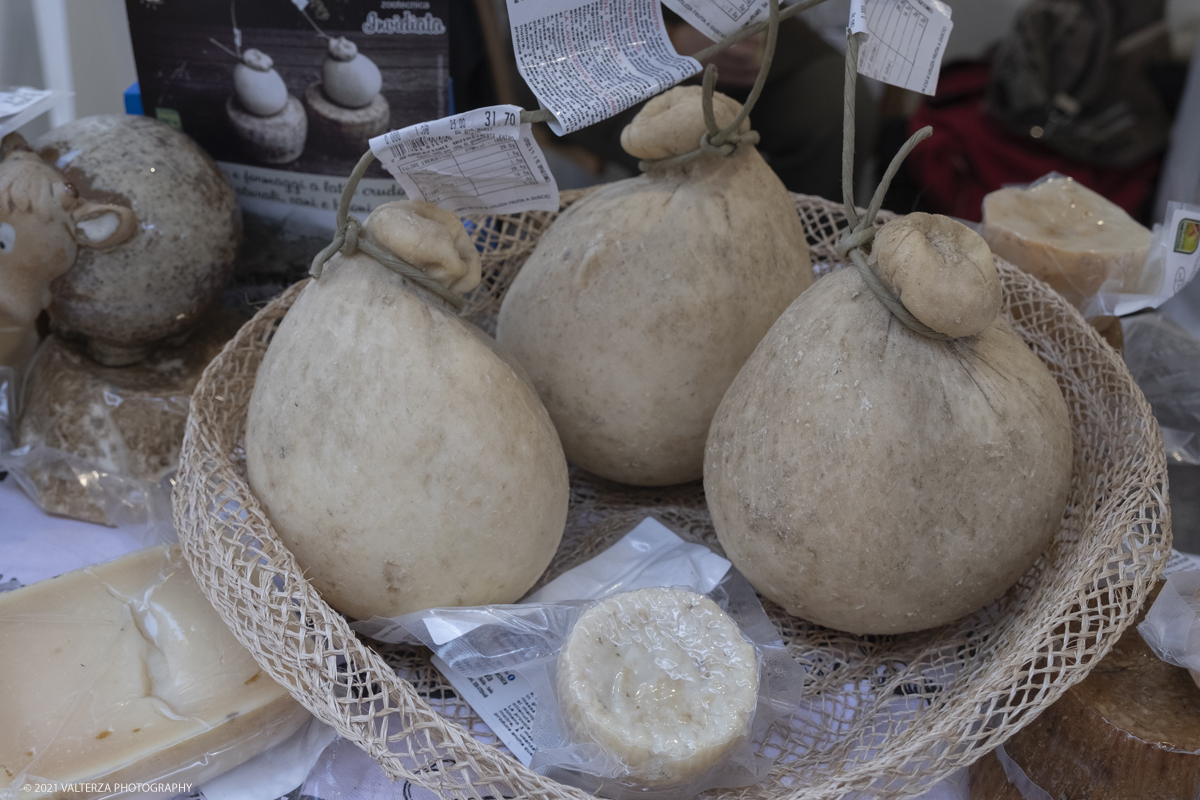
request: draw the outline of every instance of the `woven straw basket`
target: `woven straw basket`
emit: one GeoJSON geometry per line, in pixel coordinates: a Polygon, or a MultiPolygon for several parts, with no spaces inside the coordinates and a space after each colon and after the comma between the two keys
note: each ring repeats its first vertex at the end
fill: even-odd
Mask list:
{"type": "MultiPolygon", "coordinates": [[[[1164,447],[1151,411],[1117,354],[1049,287],[999,260],[1009,321],[1056,376],[1070,409],[1075,446],[1071,496],[1051,547],[1005,596],[970,616],[936,630],[900,636],[854,636],[814,626],[765,603],[791,652],[807,670],[805,705],[762,746],[776,758],[772,774],[759,786],[708,793],[727,798],[842,798],[854,792],[886,798],[915,795],[1001,744],[1085,675],[1133,619],[1169,554],[1170,530],[1164,447]]],[[[531,772],[511,757],[431,666],[424,651],[365,643],[318,595],[281,542],[246,484],[241,440],[257,368],[275,328],[299,293],[296,285],[261,311],[207,368],[194,394],[175,497],[175,516],[184,551],[204,593],[261,666],[317,716],[376,758],[385,773],[450,797],[582,798],[587,795],[531,772]]],[[[684,536],[716,544],[699,485],[653,490],[630,489],[573,472],[570,515],[563,543],[543,581],[600,551],[650,513],[684,536]]],[[[471,296],[463,314],[487,327],[508,284],[555,215],[529,212],[478,224],[474,237],[484,252],[485,283],[471,296]]],[[[819,273],[840,267],[832,245],[843,220],[842,206],[815,197],[795,196],[819,273]]],[[[564,193],[564,207],[580,195],[564,193]]]]}

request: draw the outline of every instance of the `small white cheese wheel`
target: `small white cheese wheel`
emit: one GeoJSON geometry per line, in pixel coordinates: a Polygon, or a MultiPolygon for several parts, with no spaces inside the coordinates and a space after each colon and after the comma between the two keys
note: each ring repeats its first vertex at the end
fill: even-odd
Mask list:
{"type": "Polygon", "coordinates": [[[758,673],[755,649],[742,635],[736,623],[708,598],[684,589],[651,588],[611,596],[586,611],[572,630],[559,658],[557,676],[559,701],[566,721],[575,737],[596,742],[619,759],[627,773],[616,777],[653,787],[689,783],[723,760],[748,731],[757,699],[758,673]]]}

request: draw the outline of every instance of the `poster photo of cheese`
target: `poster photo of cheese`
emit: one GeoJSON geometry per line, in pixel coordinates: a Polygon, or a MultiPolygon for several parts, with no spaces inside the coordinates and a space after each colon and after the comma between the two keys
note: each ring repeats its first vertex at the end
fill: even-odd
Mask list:
{"type": "MultiPolygon", "coordinates": [[[[144,112],[172,125],[198,141],[219,162],[326,176],[346,176],[375,135],[450,114],[448,0],[232,0],[127,0],[126,4],[144,112]]],[[[387,178],[386,173],[376,164],[368,177],[387,178]]],[[[277,183],[283,196],[289,191],[285,183],[277,183]]]]}

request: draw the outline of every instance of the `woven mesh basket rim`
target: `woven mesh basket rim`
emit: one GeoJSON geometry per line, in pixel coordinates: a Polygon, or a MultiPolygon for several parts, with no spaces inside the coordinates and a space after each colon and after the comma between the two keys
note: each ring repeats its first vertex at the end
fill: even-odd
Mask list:
{"type": "MultiPolygon", "coordinates": [[[[1084,676],[1132,621],[1171,552],[1165,453],[1151,410],[1118,356],[1073,309],[1043,283],[998,260],[1009,321],[1054,372],[1068,400],[1077,447],[1070,505],[1053,545],[1007,595],[975,614],[939,629],[896,637],[859,637],[819,628],[765,604],[793,653],[810,673],[805,696],[843,700],[849,691],[865,705],[843,718],[801,724],[801,715],[767,744],[780,752],[773,773],[759,786],[707,793],[724,797],[839,798],[856,791],[889,798],[915,795],[1004,742],[1084,676]]],[[[194,393],[173,504],[181,545],[203,592],[262,668],[319,718],[365,750],[391,779],[403,779],[446,796],[588,797],[525,768],[498,746],[468,709],[432,706],[444,685],[419,655],[401,653],[356,639],[344,619],[320,599],[276,534],[245,482],[239,440],[258,362],[279,322],[303,286],[298,283],[258,313],[207,368],[194,393]]],[[[607,545],[650,511],[690,537],[715,542],[698,488],[639,493],[573,473],[572,510],[567,534],[547,578],[607,545]]],[[[485,322],[555,214],[530,212],[478,221],[474,237],[484,252],[484,284],[469,297],[463,316],[485,322]]],[[[817,274],[841,267],[832,247],[844,219],[841,206],[817,197],[793,195],[808,232],[817,274]]],[[[563,192],[564,208],[583,193],[563,192]]]]}

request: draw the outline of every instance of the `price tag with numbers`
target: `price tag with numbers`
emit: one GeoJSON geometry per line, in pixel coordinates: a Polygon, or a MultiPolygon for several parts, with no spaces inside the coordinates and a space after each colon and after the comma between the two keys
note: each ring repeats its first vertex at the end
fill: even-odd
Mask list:
{"type": "Polygon", "coordinates": [[[370,140],[370,149],[400,184],[410,198],[421,199],[460,214],[496,212],[513,213],[525,210],[557,211],[559,206],[558,188],[528,124],[520,124],[520,107],[501,105],[483,108],[390,132],[370,140]]]}
{"type": "Polygon", "coordinates": [[[935,94],[941,62],[952,27],[950,7],[939,0],[852,0],[849,27],[852,33],[867,33],[868,37],[859,50],[858,73],[899,87],[931,95],[935,94]]]}

